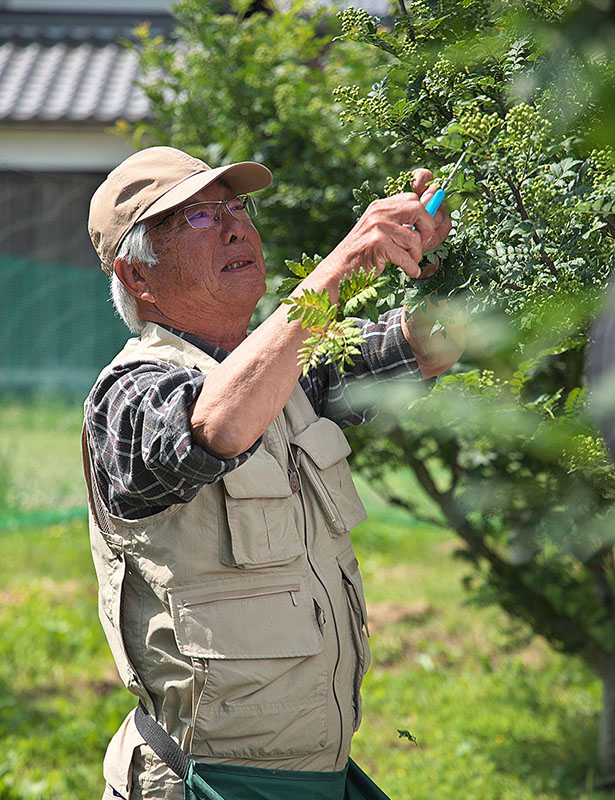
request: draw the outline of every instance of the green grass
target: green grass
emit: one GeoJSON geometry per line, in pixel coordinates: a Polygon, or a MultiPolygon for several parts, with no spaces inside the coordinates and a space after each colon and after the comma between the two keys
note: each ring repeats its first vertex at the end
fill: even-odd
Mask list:
{"type": "Polygon", "coordinates": [[[83,521],[74,521],[37,530],[27,528],[0,534],[0,742],[0,796],[3,800],[96,798],[102,794],[101,757],[120,720],[133,704],[131,696],[120,686],[97,617],[96,583],[89,552],[87,528],[83,521]]]}
{"type": "MultiPolygon", "coordinates": [[[[600,690],[598,681],[578,660],[556,654],[538,639],[529,643],[499,610],[469,607],[460,581],[468,568],[453,556],[457,541],[448,530],[414,524],[406,515],[386,507],[362,485],[372,516],[356,531],[355,540],[372,618],[372,666],[364,686],[364,721],[353,746],[353,756],[395,800],[569,800],[615,800],[615,795],[592,792],[600,690]],[[398,736],[397,729],[407,729],[418,739],[418,746],[398,736]]],[[[102,794],[101,764],[106,744],[135,699],[120,685],[96,615],[96,586],[85,521],[77,520],[0,532],[0,800],[90,800],[102,794]]],[[[8,466],[0,475],[0,492],[5,485],[13,508],[67,508],[84,503],[78,453],[80,409],[37,405],[33,409],[0,406],[0,437],[8,466]],[[31,478],[37,486],[35,503],[27,488],[31,478]],[[40,449],[51,452],[37,461],[40,449]]]]}
{"type": "Polygon", "coordinates": [[[0,511],[14,511],[23,512],[64,509],[86,505],[84,482],[81,475],[80,434],[83,415],[81,407],[75,404],[70,405],[57,400],[46,400],[42,398],[30,403],[0,402],[0,511]]]}
{"type": "Polygon", "coordinates": [[[584,798],[594,797],[591,792],[600,692],[599,683],[578,660],[556,654],[537,638],[530,644],[499,610],[467,607],[460,581],[467,567],[450,556],[457,542],[449,533],[426,527],[411,528],[399,515],[377,513],[357,531],[355,542],[373,618],[378,622],[370,640],[374,658],[364,686],[364,723],[354,741],[353,755],[393,798],[452,800],[462,797],[474,800],[584,798]],[[407,729],[417,738],[418,746],[398,737],[397,729],[407,729]],[[405,606],[408,616],[399,620],[405,606]]]}

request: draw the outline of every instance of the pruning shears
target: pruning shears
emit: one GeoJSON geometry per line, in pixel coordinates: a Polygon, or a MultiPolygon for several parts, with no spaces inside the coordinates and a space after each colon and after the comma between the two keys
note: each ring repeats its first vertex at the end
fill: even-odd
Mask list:
{"type": "Polygon", "coordinates": [[[430,199],[425,208],[429,214],[433,217],[444,199],[446,194],[446,191],[450,185],[456,173],[467,156],[469,147],[462,152],[451,173],[442,185],[430,199]]]}

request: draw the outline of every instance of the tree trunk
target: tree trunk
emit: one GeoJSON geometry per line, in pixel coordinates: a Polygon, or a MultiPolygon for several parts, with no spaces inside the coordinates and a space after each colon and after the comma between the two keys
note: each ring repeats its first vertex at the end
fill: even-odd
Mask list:
{"type": "Polygon", "coordinates": [[[600,672],[603,685],[603,703],[600,721],[599,734],[599,761],[601,776],[600,784],[610,786],[615,785],[615,656],[610,656],[605,662],[600,672]]]}

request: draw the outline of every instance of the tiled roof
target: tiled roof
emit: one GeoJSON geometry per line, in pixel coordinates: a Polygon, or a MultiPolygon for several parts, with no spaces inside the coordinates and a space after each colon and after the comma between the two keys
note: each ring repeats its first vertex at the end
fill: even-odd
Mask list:
{"type": "MultiPolygon", "coordinates": [[[[148,103],[144,94],[134,83],[139,71],[136,55],[118,43],[119,38],[128,38],[132,29],[142,18],[126,15],[83,14],[25,14],[0,13],[0,122],[87,122],[110,123],[118,119],[139,120],[148,114],[148,103]]],[[[171,18],[167,15],[153,15],[152,33],[169,33],[171,18]]]]}
{"type": "Polygon", "coordinates": [[[8,42],[0,45],[0,120],[16,122],[32,121],[111,122],[121,118],[136,120],[147,116],[148,104],[145,95],[133,82],[138,73],[137,59],[133,53],[116,44],[83,44],[75,46],[61,43],[51,45],[38,43],[23,45],[8,42]]]}
{"type": "Polygon", "coordinates": [[[36,41],[51,43],[61,41],[76,44],[88,42],[116,42],[121,38],[130,38],[132,30],[141,22],[148,20],[153,35],[167,35],[172,27],[172,18],[170,14],[156,13],[127,13],[79,12],[0,11],[0,42],[10,41],[25,43],[36,41]]]}

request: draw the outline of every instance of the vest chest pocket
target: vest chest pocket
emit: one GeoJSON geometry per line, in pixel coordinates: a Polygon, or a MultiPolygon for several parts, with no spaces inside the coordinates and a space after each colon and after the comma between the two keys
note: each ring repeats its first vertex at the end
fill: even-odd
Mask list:
{"type": "Polygon", "coordinates": [[[208,675],[196,710],[192,751],[195,755],[258,758],[312,753],[322,748],[326,741],[326,715],[327,675],[322,636],[315,616],[313,600],[302,573],[290,571],[279,574],[250,574],[169,590],[169,601],[178,648],[186,656],[207,661],[208,675]]]}
{"type": "Polygon", "coordinates": [[[349,531],[368,517],[354,485],[346,457],[351,453],[351,449],[339,426],[327,418],[319,418],[299,434],[294,435],[289,441],[298,448],[299,465],[300,469],[318,498],[320,507],[326,519],[331,535],[337,536],[349,531]]]}
{"type": "Polygon", "coordinates": [[[224,476],[225,500],[228,525],[228,542],[221,544],[221,562],[227,565],[246,569],[287,564],[305,552],[303,541],[300,537],[295,518],[293,497],[288,478],[274,457],[261,447],[241,466],[224,476]]]}

